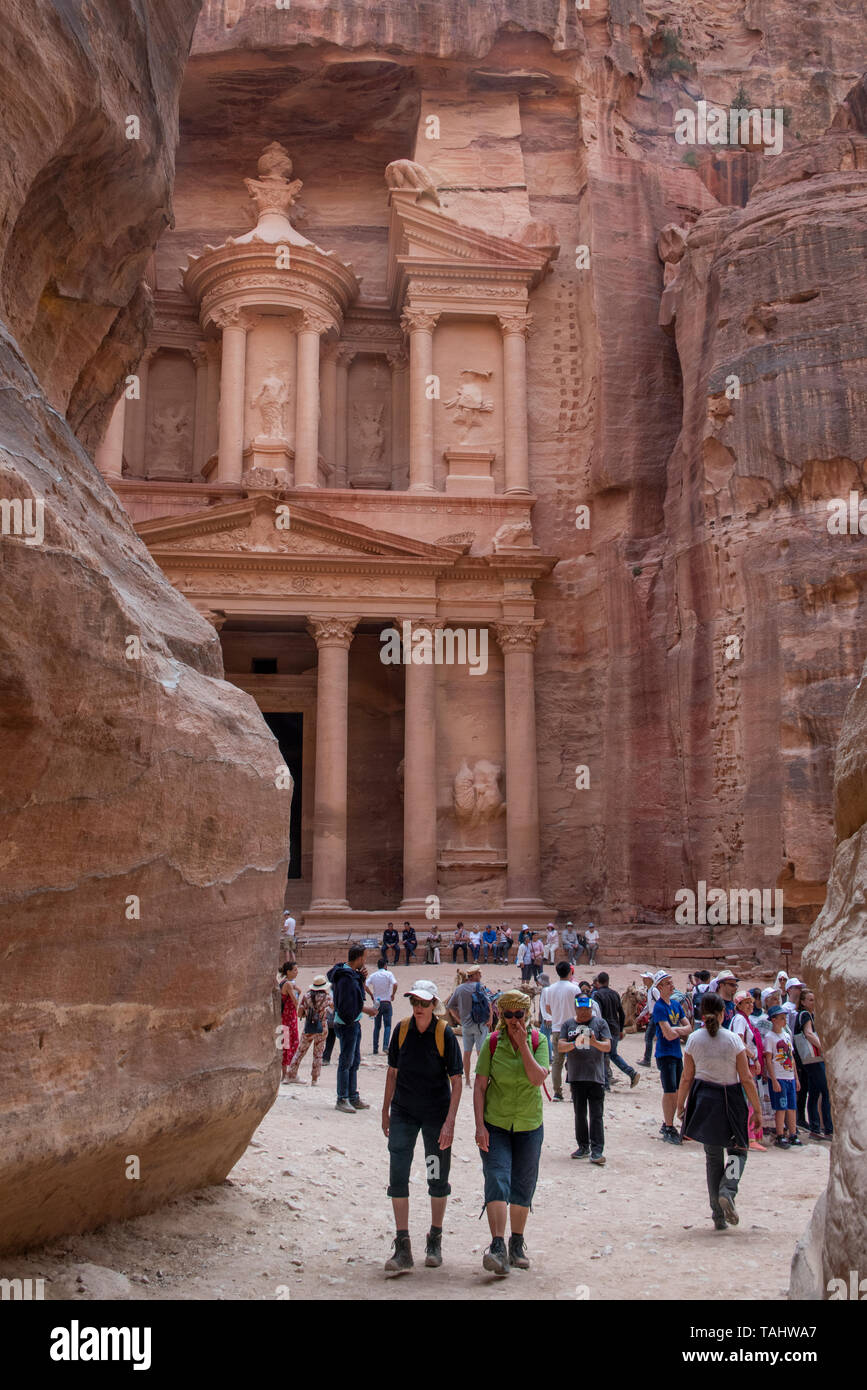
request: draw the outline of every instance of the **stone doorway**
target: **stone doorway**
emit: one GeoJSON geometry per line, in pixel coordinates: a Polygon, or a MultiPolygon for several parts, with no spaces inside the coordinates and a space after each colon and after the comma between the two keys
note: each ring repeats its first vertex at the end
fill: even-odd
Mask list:
{"type": "Polygon", "coordinates": [[[303,712],[276,712],[262,710],[263,717],[278,742],[281,756],[289,770],[294,782],[290,823],[290,853],[288,875],[288,880],[300,880],[302,876],[301,848],[302,844],[303,760],[303,712]]]}

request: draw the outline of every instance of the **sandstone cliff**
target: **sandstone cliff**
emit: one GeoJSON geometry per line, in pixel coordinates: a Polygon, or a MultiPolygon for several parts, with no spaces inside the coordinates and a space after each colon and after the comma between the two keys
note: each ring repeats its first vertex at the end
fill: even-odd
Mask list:
{"type": "Polygon", "coordinates": [[[0,1247],[10,1249],[151,1207],[181,1190],[222,1179],[243,1149],[280,1083],[272,993],[274,957],[286,870],[290,792],[275,787],[278,750],[250,698],[223,682],[219,644],[214,630],[166,583],[72,430],[92,446],[124,370],[140,353],[148,305],[140,281],[158,232],[170,220],[177,95],[198,7],[197,0],[95,1],[85,9],[44,0],[6,14],[0,35],[4,88],[0,133],[4,218],[0,232],[0,383],[0,494],[6,503],[0,551],[0,768],[2,772],[0,1088],[4,1140],[0,1166],[0,1247]],[[127,141],[124,122],[131,113],[140,119],[140,140],[127,141]]]}

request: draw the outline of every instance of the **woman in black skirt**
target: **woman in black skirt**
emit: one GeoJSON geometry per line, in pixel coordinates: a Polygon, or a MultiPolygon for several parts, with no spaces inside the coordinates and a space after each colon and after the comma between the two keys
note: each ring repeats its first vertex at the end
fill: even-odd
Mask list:
{"type": "Polygon", "coordinates": [[[706,1159],[707,1183],[714,1225],[718,1231],[738,1224],[735,1200],[746,1160],[749,1142],[748,1121],[748,1101],[760,1115],[760,1102],[742,1039],[722,1027],[726,1007],[720,995],[708,991],[701,998],[702,1026],[692,1033],[684,1048],[683,1071],[677,1098],[677,1118],[683,1119],[682,1136],[704,1144],[706,1159]]]}

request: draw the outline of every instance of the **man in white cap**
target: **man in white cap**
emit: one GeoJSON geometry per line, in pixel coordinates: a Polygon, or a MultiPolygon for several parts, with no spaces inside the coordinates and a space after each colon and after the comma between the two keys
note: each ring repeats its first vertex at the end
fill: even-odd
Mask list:
{"type": "Polygon", "coordinates": [[[734,1003],[734,997],[738,987],[739,979],[730,969],[724,969],[717,977],[716,982],[711,985],[724,1001],[724,1020],[722,1025],[723,1029],[729,1029],[736,1012],[736,1007],[734,1003]]]}
{"type": "Polygon", "coordinates": [[[392,1200],[396,1231],[393,1253],[385,1265],[387,1278],[410,1272],[413,1266],[409,1229],[409,1178],[417,1137],[422,1133],[431,1209],[431,1227],[427,1236],[425,1266],[436,1267],[442,1264],[441,1241],[447,1198],[451,1190],[448,1182],[455,1120],[462,1089],[463,1066],[459,1046],[452,1028],[443,1020],[434,1018],[434,1003],[438,997],[435,983],[421,978],[406,993],[412,1008],[412,1017],[402,1020],[393,1031],[388,1051],[388,1066],[382,1112],[382,1129],[388,1140],[390,1167],[388,1193],[392,1200]]]}
{"type": "Polygon", "coordinates": [[[651,1056],[655,1034],[655,1026],[652,1015],[654,1006],[660,996],[653,983],[654,972],[647,967],[640,972],[641,981],[647,996],[646,1006],[648,1019],[645,1029],[645,1048],[643,1057],[638,1064],[646,1068],[651,1068],[651,1056]]]}

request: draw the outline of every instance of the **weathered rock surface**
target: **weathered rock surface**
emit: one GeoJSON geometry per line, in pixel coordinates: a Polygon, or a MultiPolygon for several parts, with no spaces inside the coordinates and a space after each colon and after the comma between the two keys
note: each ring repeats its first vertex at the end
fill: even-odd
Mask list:
{"type": "Polygon", "coordinates": [[[844,1297],[850,1297],[850,1270],[862,1281],[867,1263],[867,1170],[863,1157],[867,1143],[867,1112],[862,1085],[867,1024],[867,930],[865,926],[865,891],[867,887],[867,696],[863,675],[846,711],[835,770],[835,800],[838,841],[824,906],[813,928],[803,959],[803,969],[821,999],[821,1035],[827,1060],[835,1135],[827,1190],[815,1207],[812,1221],[794,1256],[789,1297],[827,1299],[831,1279],[843,1280],[844,1297]]]}
{"type": "Polygon", "coordinates": [[[224,682],[217,633],[166,583],[62,414],[65,408],[85,441],[141,343],[139,322],[147,297],[136,289],[155,237],[169,215],[177,93],[197,8],[196,0],[152,0],[147,5],[98,0],[83,9],[45,0],[3,16],[3,222],[0,231],[0,281],[8,330],[0,325],[0,496],[33,504],[37,535],[28,536],[4,513],[0,599],[0,865],[0,954],[2,961],[0,1104],[4,1140],[0,1162],[0,1247],[11,1249],[152,1207],[172,1194],[224,1178],[274,1097],[279,1081],[272,994],[274,950],[285,882],[290,792],[276,787],[277,748],[250,698],[224,682]],[[142,141],[126,142],[123,122],[130,111],[141,118],[142,141]]]}

